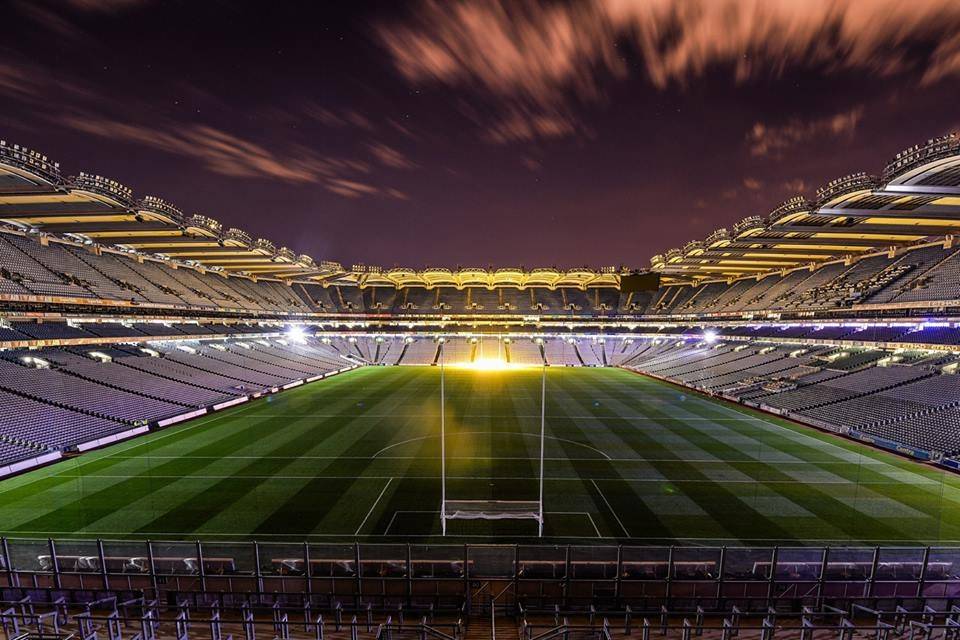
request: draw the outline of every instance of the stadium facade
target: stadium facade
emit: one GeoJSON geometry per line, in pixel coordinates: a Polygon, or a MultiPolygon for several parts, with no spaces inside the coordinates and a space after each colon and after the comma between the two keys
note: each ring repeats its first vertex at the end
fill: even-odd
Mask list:
{"type": "MultiPolygon", "coordinates": [[[[201,215],[188,216],[158,197],[139,198],[118,182],[82,173],[66,179],[52,160],[18,145],[0,144],[0,476],[11,476],[361,367],[498,362],[505,367],[619,367],[909,457],[932,468],[960,470],[960,244],[960,140],[948,136],[903,151],[876,176],[856,174],[830,182],[811,201],[796,196],[765,217],[755,216],[653,258],[646,278],[631,269],[385,268],[314,260],[201,215]]],[[[793,626],[841,633],[858,625],[863,633],[955,633],[956,613],[951,611],[960,551],[927,547],[804,548],[642,547],[625,535],[619,546],[458,545],[99,541],[3,539],[4,601],[44,602],[44,625],[57,624],[62,607],[103,597],[84,624],[116,630],[106,618],[140,625],[141,640],[151,638],[162,597],[186,618],[200,607],[235,610],[249,639],[267,614],[273,634],[289,637],[294,618],[315,638],[332,629],[367,633],[390,634],[406,606],[417,633],[452,637],[464,631],[453,611],[483,603],[494,616],[499,606],[523,617],[526,638],[555,629],[610,636],[636,626],[645,639],[657,624],[688,635],[712,623],[702,612],[716,612],[715,631],[727,639],[742,622],[739,611],[793,606],[793,626]],[[561,619],[567,610],[590,616],[571,623],[561,619]],[[606,606],[608,625],[589,607],[606,606]]],[[[4,613],[4,624],[39,625],[39,618],[14,607],[4,613]]],[[[776,609],[753,618],[757,631],[777,627],[776,609]]]]}

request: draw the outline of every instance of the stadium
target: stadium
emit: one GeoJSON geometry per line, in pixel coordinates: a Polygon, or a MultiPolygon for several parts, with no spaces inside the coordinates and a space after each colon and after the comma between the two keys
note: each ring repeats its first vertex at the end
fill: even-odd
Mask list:
{"type": "MultiPolygon", "coordinates": [[[[111,603],[144,590],[178,604],[183,615],[202,603],[271,603],[277,616],[294,602],[318,634],[314,613],[333,607],[326,623],[364,631],[377,611],[409,609],[451,625],[466,601],[510,594],[501,603],[543,612],[554,606],[609,608],[604,625],[630,625],[628,602],[724,606],[751,600],[824,603],[835,598],[863,602],[951,598],[960,532],[960,430],[958,249],[949,233],[960,176],[960,141],[952,135],[905,150],[876,177],[858,174],[832,181],[811,202],[800,198],[654,258],[649,271],[343,269],[247,235],[95,175],[62,176],[58,166],[37,152],[2,142],[2,358],[2,556],[11,602],[36,593],[98,593],[111,603]]],[[[146,618],[157,613],[140,596],[127,599],[146,618]]],[[[8,623],[30,625],[11,608],[8,623]]]]}
{"type": "Polygon", "coordinates": [[[674,8],[664,16],[626,3],[420,3],[412,16],[378,4],[368,14],[347,9],[277,7],[277,17],[236,7],[72,0],[60,7],[18,4],[16,44],[46,32],[56,64],[0,59],[0,628],[5,640],[955,640],[960,637],[960,133],[946,133],[896,152],[907,130],[944,131],[942,79],[960,75],[959,12],[950,2],[879,5],[852,1],[743,10],[750,3],[663,3],[674,8]],[[631,102],[605,83],[629,85],[630,63],[642,60],[647,71],[631,102]],[[515,265],[543,257],[566,266],[512,266],[473,258],[483,252],[517,257],[515,265]],[[802,95],[800,117],[747,119],[756,103],[769,113],[793,114],[783,103],[802,95]],[[857,99],[848,110],[823,113],[809,96],[857,99]],[[169,29],[211,50],[167,52],[169,29]],[[353,26],[369,22],[377,48],[350,44],[353,26]],[[893,77],[911,80],[904,95],[870,93],[893,77]],[[810,188],[810,175],[867,168],[810,188]],[[323,68],[322,92],[311,95],[306,73],[323,68]],[[90,68],[116,82],[116,95],[89,78],[90,68]],[[215,216],[190,212],[198,203],[220,202],[215,216]],[[698,109],[702,90],[722,127],[698,109]],[[624,255],[631,263],[602,266],[595,257],[624,255]],[[713,67],[735,69],[733,90],[713,67]],[[150,95],[145,77],[175,97],[150,95]]]}

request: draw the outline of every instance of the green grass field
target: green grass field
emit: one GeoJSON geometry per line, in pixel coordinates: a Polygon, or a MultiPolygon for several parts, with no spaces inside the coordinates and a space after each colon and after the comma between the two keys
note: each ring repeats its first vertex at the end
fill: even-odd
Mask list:
{"type": "MultiPolygon", "coordinates": [[[[0,534],[15,537],[80,537],[178,539],[334,540],[435,540],[439,532],[439,370],[427,367],[360,369],[0,482],[0,534]]],[[[545,506],[545,535],[558,542],[631,540],[650,544],[674,541],[766,544],[791,542],[940,542],[960,540],[960,477],[748,410],[741,410],[620,369],[553,369],[548,371],[545,506]]],[[[488,372],[447,369],[448,489],[450,498],[530,499],[537,492],[540,370],[488,372]]],[[[533,521],[454,521],[449,532],[459,540],[521,541],[536,533],[533,521]]]]}

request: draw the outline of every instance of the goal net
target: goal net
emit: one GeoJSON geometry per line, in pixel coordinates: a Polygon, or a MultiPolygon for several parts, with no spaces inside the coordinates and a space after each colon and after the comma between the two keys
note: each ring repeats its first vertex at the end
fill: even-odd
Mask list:
{"type": "Polygon", "coordinates": [[[541,503],[537,500],[446,500],[442,507],[442,517],[447,520],[457,519],[470,520],[532,519],[540,523],[542,519],[540,507],[541,503]]]}

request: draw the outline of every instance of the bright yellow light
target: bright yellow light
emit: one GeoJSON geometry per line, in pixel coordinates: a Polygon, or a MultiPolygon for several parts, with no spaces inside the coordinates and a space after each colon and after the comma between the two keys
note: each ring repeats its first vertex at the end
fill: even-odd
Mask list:
{"type": "Polygon", "coordinates": [[[449,366],[460,368],[482,371],[498,371],[511,370],[529,367],[534,365],[529,365],[513,363],[508,362],[500,358],[492,357],[494,358],[479,358],[471,362],[463,362],[453,363],[449,366]]]}

